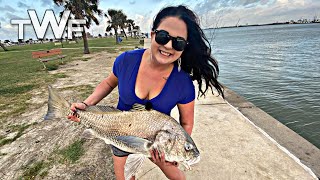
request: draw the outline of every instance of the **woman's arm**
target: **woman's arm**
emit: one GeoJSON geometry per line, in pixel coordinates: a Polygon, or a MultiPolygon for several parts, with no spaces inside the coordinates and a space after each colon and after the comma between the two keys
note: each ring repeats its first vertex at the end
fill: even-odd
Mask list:
{"type": "Polygon", "coordinates": [[[179,104],[177,105],[179,110],[180,117],[179,118],[181,126],[182,126],[189,135],[191,135],[194,124],[194,106],[195,102],[194,100],[186,104],[179,104]]]}
{"type": "MultiPolygon", "coordinates": [[[[118,84],[118,79],[111,71],[111,74],[106,78],[96,87],[94,91],[86,100],[81,103],[72,103],[70,108],[72,111],[76,111],[76,109],[85,109],[88,104],[89,106],[97,104],[99,102],[113,90],[118,84]]],[[[80,122],[79,118],[75,117],[77,116],[69,115],[68,118],[69,119],[76,122],[80,122]]]]}

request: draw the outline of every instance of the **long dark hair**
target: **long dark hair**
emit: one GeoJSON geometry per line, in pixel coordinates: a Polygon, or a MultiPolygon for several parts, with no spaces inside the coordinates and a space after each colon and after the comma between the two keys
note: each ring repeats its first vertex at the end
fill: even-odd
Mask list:
{"type": "Polygon", "coordinates": [[[219,72],[218,64],[215,58],[211,57],[211,47],[209,42],[204,33],[200,27],[199,23],[199,19],[196,14],[186,7],[182,5],[178,6],[170,6],[163,9],[157,14],[155,19],[153,23],[152,30],[156,30],[162,20],[168,17],[177,17],[185,22],[187,26],[187,31],[188,33],[187,40],[189,43],[184,50],[181,56],[181,68],[186,72],[190,74],[193,80],[197,80],[199,88],[199,96],[204,96],[209,87],[212,91],[212,87],[216,88],[219,94],[224,98],[223,87],[217,80],[219,72]],[[202,87],[203,79],[205,82],[205,88],[203,91],[202,87]]]}

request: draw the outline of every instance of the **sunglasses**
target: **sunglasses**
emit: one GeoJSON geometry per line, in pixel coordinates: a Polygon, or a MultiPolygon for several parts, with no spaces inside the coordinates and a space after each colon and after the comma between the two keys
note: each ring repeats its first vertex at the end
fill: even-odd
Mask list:
{"type": "Polygon", "coordinates": [[[171,39],[172,41],[172,46],[175,50],[179,51],[183,51],[186,46],[187,46],[188,42],[183,38],[178,36],[179,37],[174,37],[170,36],[168,32],[164,30],[156,30],[154,31],[156,35],[155,38],[155,40],[158,44],[163,45],[167,44],[171,39]]]}

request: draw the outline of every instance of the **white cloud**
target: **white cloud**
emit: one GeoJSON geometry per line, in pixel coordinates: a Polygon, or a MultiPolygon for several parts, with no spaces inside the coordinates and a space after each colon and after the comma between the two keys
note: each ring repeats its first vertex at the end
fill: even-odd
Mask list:
{"type": "Polygon", "coordinates": [[[16,11],[14,8],[8,5],[3,6],[5,7],[0,7],[0,11],[4,11],[3,12],[5,11],[10,12],[12,13],[16,11]]]}
{"type": "Polygon", "coordinates": [[[14,28],[13,27],[11,24],[5,24],[3,27],[4,28],[9,30],[14,28]]]}
{"type": "MultiPolygon", "coordinates": [[[[202,18],[205,17],[207,22],[202,24],[213,25],[219,23],[220,26],[232,26],[236,25],[240,18],[239,25],[252,24],[259,24],[277,22],[283,22],[291,20],[297,20],[302,17],[310,19],[316,14],[320,15],[319,6],[320,8],[320,1],[310,0],[264,0],[260,1],[256,0],[227,1],[217,0],[206,0],[202,2],[197,4],[194,9],[202,18]]],[[[203,25],[206,29],[209,26],[203,25]]]]}
{"type": "Polygon", "coordinates": [[[17,4],[19,8],[26,9],[30,9],[30,6],[24,3],[19,1],[18,4],[17,4]]]}
{"type": "Polygon", "coordinates": [[[135,24],[140,26],[140,30],[143,32],[150,32],[151,30],[152,23],[153,19],[151,17],[147,17],[139,14],[136,14],[134,18],[135,24]]]}
{"type": "Polygon", "coordinates": [[[130,0],[129,3],[130,5],[131,3],[131,5],[136,3],[136,1],[134,0],[130,0]]]}

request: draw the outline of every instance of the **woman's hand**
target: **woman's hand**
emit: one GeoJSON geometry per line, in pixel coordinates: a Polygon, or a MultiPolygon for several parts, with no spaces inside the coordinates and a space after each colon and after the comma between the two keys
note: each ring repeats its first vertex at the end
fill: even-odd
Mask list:
{"type": "MultiPolygon", "coordinates": [[[[84,110],[87,106],[83,103],[72,103],[71,108],[70,106],[70,111],[71,109],[74,113],[76,110],[77,109],[84,110]]],[[[78,117],[71,115],[69,115],[66,117],[72,121],[76,122],[80,122],[80,119],[78,117]]]]}
{"type": "Polygon", "coordinates": [[[162,166],[160,165],[165,166],[173,166],[178,167],[178,163],[176,162],[169,162],[165,160],[165,154],[162,152],[157,151],[159,150],[153,149],[151,150],[150,151],[151,157],[151,161],[156,164],[162,166]]]}

